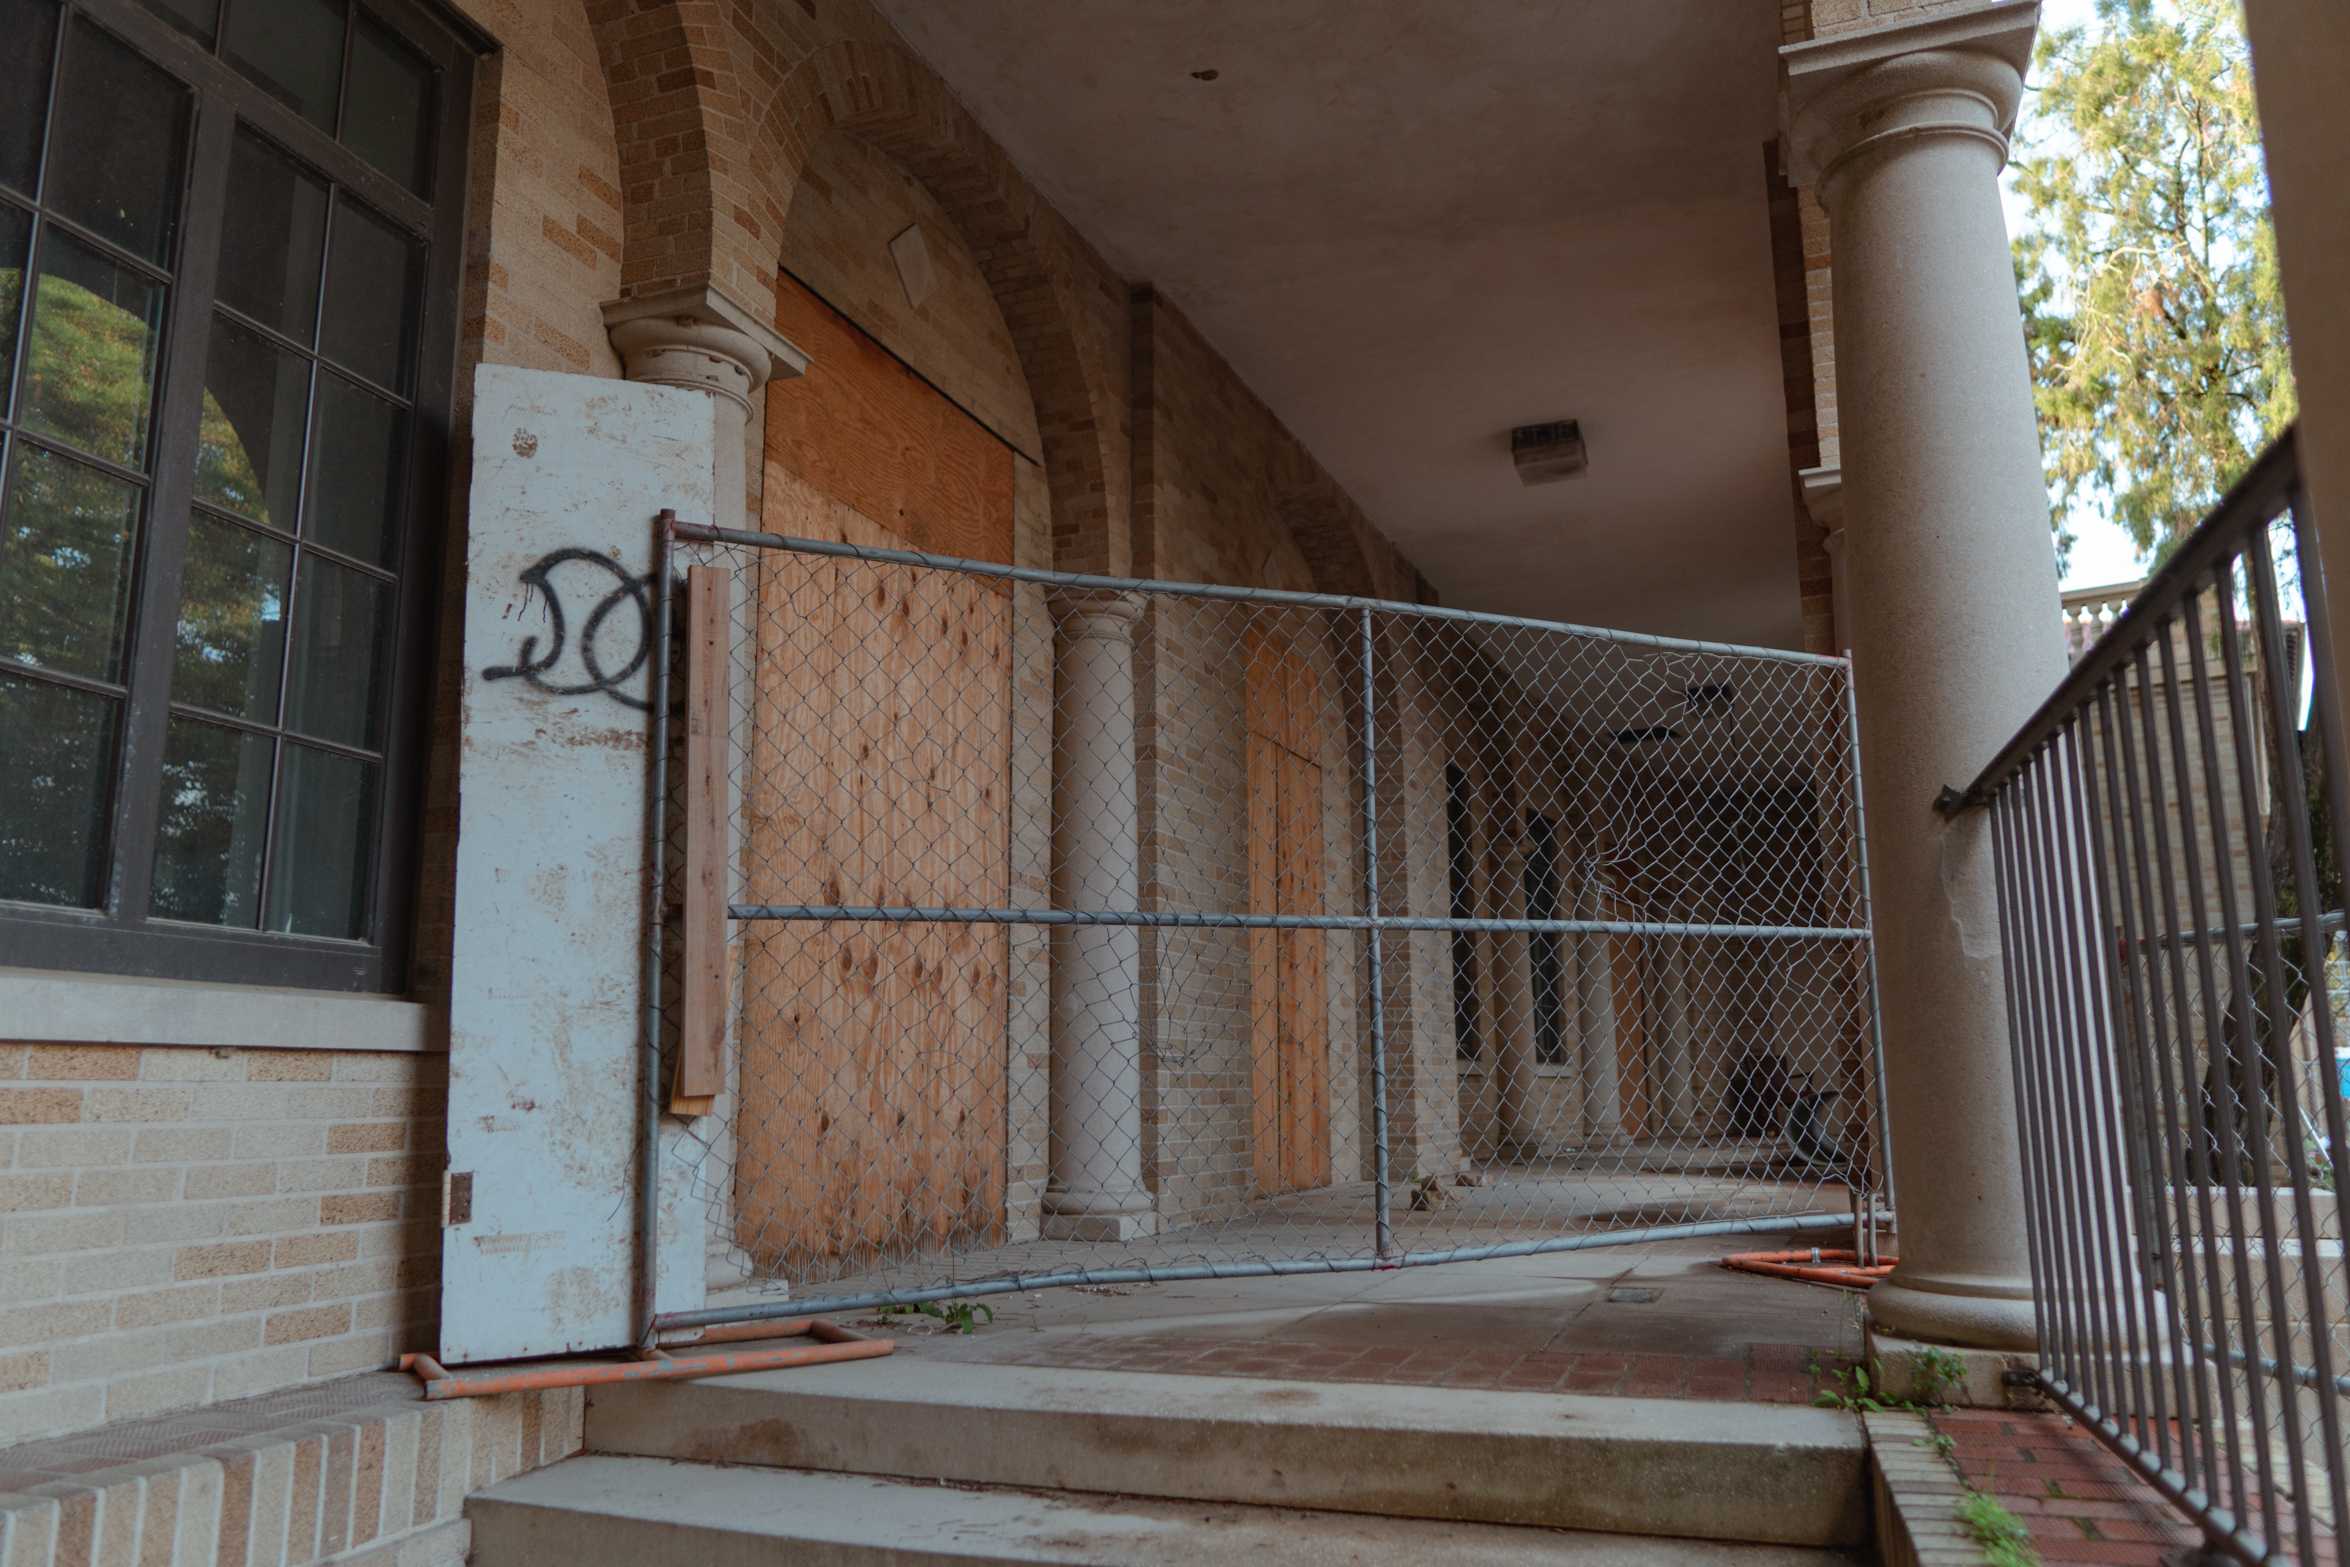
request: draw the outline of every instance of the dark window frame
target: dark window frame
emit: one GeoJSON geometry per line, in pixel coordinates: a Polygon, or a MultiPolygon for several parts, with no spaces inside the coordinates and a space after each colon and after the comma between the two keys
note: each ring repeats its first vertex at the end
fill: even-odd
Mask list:
{"type": "MultiPolygon", "coordinates": [[[[153,399],[151,453],[130,598],[136,606],[125,657],[126,686],[106,829],[106,892],[96,909],[0,901],[0,962],[20,967],[392,994],[406,991],[413,940],[440,559],[448,515],[448,455],[458,349],[474,61],[488,41],[416,0],[360,0],[358,5],[425,58],[437,75],[429,200],[381,171],[138,0],[63,0],[60,35],[76,11],[190,88],[193,109],[181,173],[181,218],[165,268],[171,280],[153,399]],[[150,896],[177,620],[192,510],[195,459],[232,145],[241,122],[427,246],[419,306],[405,471],[406,525],[392,568],[397,583],[367,931],[359,940],[306,936],[150,917],[150,896]]],[[[43,147],[58,124],[59,50],[53,56],[43,147]]],[[[346,87],[358,25],[346,25],[342,67],[346,87]]]]}

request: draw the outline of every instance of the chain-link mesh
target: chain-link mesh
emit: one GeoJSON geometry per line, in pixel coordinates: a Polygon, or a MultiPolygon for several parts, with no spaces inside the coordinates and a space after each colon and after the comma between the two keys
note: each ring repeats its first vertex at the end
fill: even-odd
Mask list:
{"type": "Polygon", "coordinates": [[[1882,1188],[1883,1161],[1847,667],[1840,661],[1642,639],[1398,605],[1082,579],[736,536],[689,548],[730,578],[730,1040],[725,1091],[668,1157],[688,1161],[718,1249],[712,1312],[769,1310],[1061,1282],[1419,1263],[1634,1238],[1674,1226],[1829,1230],[1882,1188]]]}

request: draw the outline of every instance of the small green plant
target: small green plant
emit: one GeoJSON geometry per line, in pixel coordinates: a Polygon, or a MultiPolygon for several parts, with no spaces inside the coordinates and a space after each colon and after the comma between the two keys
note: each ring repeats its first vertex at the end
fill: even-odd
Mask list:
{"type": "Polygon", "coordinates": [[[1916,1439],[1916,1445],[1927,1448],[1938,1457],[1948,1461],[1953,1459],[1956,1446],[1954,1438],[1945,1433],[1936,1432],[1928,1437],[1916,1439]]]}
{"type": "Polygon", "coordinates": [[[940,1321],[949,1332],[970,1336],[982,1323],[993,1324],[993,1309],[983,1302],[954,1301],[883,1305],[879,1310],[881,1316],[921,1316],[940,1321]]]}
{"type": "Polygon", "coordinates": [[[1947,1400],[1947,1395],[1963,1387],[1966,1373],[1964,1360],[1953,1352],[1933,1347],[1923,1347],[1909,1354],[1908,1364],[1913,1384],[1919,1391],[1918,1402],[1930,1407],[1941,1407],[1947,1400]]]}
{"type": "Polygon", "coordinates": [[[2024,1523],[2011,1511],[1989,1494],[1971,1489],[1965,1492],[1954,1509],[1957,1520],[1977,1542],[1989,1567],[2039,1567],[2040,1560],[2024,1523]]]}
{"type": "MultiPolygon", "coordinates": [[[[1833,1386],[1821,1389],[1815,1398],[1816,1405],[1856,1412],[1903,1411],[1917,1413],[1944,1406],[1947,1394],[1964,1384],[1964,1362],[1956,1355],[1940,1349],[1922,1348],[1912,1352],[1904,1363],[1917,1397],[1892,1396],[1884,1390],[1885,1379],[1881,1363],[1873,1373],[1860,1364],[1826,1373],[1833,1386]]],[[[1823,1373],[1815,1358],[1808,1367],[1815,1379],[1823,1373]]]]}
{"type": "MultiPolygon", "coordinates": [[[[1827,1372],[1827,1377],[1832,1386],[1821,1388],[1814,1400],[1818,1406],[1838,1409],[1853,1413],[1885,1411],[1898,1406],[1879,1394],[1867,1368],[1856,1364],[1827,1372]]],[[[1815,1360],[1812,1367],[1816,1376],[1819,1369],[1815,1360]]]]}

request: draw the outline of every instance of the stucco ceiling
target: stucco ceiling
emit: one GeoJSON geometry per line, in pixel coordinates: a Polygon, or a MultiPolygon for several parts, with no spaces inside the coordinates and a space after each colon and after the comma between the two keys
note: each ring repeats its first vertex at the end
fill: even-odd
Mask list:
{"type": "Polygon", "coordinates": [[[1775,131],[1775,6],[1749,0],[879,0],[884,11],[1043,190],[1127,275],[1174,300],[1453,604],[1652,631],[1791,646],[1799,640],[1786,434],[1765,198],[1763,146],[1775,131]],[[1591,457],[1587,473],[1550,487],[1521,487],[1506,450],[1512,425],[1579,418],[1591,457]]]}

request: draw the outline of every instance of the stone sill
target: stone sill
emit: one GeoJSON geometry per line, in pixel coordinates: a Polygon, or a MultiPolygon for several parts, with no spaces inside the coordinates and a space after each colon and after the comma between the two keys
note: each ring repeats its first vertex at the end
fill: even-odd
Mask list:
{"type": "Polygon", "coordinates": [[[13,1041],[137,1045],[419,1053],[446,1050],[446,1027],[431,1008],[405,998],[259,986],[173,981],[61,971],[0,968],[0,1036],[13,1041]]]}

